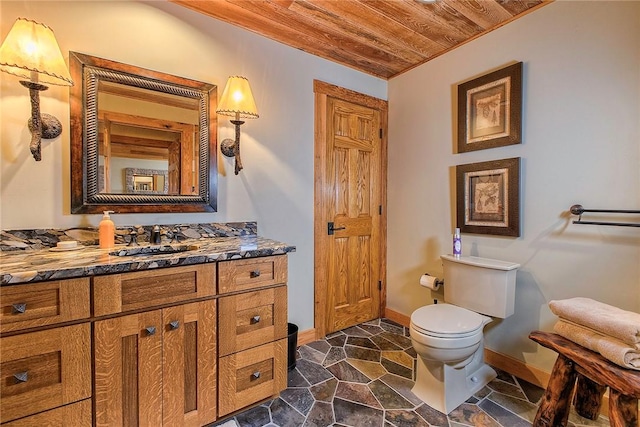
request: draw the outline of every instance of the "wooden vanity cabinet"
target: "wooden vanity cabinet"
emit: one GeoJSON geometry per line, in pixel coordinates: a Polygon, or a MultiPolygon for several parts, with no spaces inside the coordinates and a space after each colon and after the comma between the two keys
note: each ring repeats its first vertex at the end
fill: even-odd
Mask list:
{"type": "Polygon", "coordinates": [[[107,285],[116,287],[115,297],[94,301],[96,311],[104,313],[135,307],[138,312],[96,321],[94,329],[95,426],[162,426],[201,426],[215,421],[217,414],[217,372],[216,299],[210,299],[158,308],[153,307],[186,299],[193,299],[194,295],[213,297],[215,290],[215,264],[209,264],[148,271],[95,278],[94,292],[104,293],[107,285]],[[160,286],[154,293],[154,285],[160,286]],[[150,309],[142,311],[146,304],[150,309]],[[129,295],[140,295],[136,299],[129,295]]]}
{"type": "Polygon", "coordinates": [[[0,337],[0,422],[3,427],[25,427],[51,425],[66,427],[137,426],[205,426],[220,418],[278,394],[287,385],[287,254],[107,275],[1,287],[0,337]]]}

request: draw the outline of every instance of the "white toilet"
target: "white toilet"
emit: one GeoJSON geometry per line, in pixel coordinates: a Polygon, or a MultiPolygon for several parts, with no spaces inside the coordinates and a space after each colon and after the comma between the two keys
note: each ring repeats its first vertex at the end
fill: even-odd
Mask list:
{"type": "Polygon", "coordinates": [[[445,414],[449,413],[496,377],[496,372],[484,362],[483,327],[492,320],[489,316],[503,318],[512,315],[514,310],[516,271],[520,264],[476,257],[455,257],[451,255],[442,255],[444,274],[444,303],[424,306],[413,312],[411,316],[410,333],[412,343],[418,355],[416,379],[412,392],[429,406],[445,414]]]}

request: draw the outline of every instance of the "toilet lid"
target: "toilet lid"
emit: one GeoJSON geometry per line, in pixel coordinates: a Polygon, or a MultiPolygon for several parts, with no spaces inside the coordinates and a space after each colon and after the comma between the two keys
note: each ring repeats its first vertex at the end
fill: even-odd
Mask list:
{"type": "Polygon", "coordinates": [[[413,312],[411,316],[411,322],[416,329],[424,333],[432,335],[441,336],[454,335],[459,337],[473,334],[483,327],[485,317],[479,314],[466,309],[449,304],[435,304],[422,307],[413,312]]]}

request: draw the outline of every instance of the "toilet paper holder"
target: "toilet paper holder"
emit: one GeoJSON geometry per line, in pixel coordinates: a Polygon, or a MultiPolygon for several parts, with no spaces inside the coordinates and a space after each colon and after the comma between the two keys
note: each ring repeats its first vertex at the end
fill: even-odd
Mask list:
{"type": "Polygon", "coordinates": [[[428,273],[426,273],[421,276],[420,281],[420,285],[429,288],[434,291],[438,291],[441,286],[444,285],[444,280],[431,275],[428,273]]]}

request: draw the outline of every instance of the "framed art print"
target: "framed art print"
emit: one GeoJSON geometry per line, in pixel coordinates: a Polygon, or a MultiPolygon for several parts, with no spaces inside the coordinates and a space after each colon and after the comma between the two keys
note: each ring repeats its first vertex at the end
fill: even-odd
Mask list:
{"type": "Polygon", "coordinates": [[[521,142],[522,88],[522,61],[464,83],[458,86],[458,153],[522,143],[521,142]]]}
{"type": "Polygon", "coordinates": [[[519,200],[520,158],[507,159],[460,165],[456,166],[457,220],[457,225],[463,233],[485,234],[520,237],[519,200]]]}

